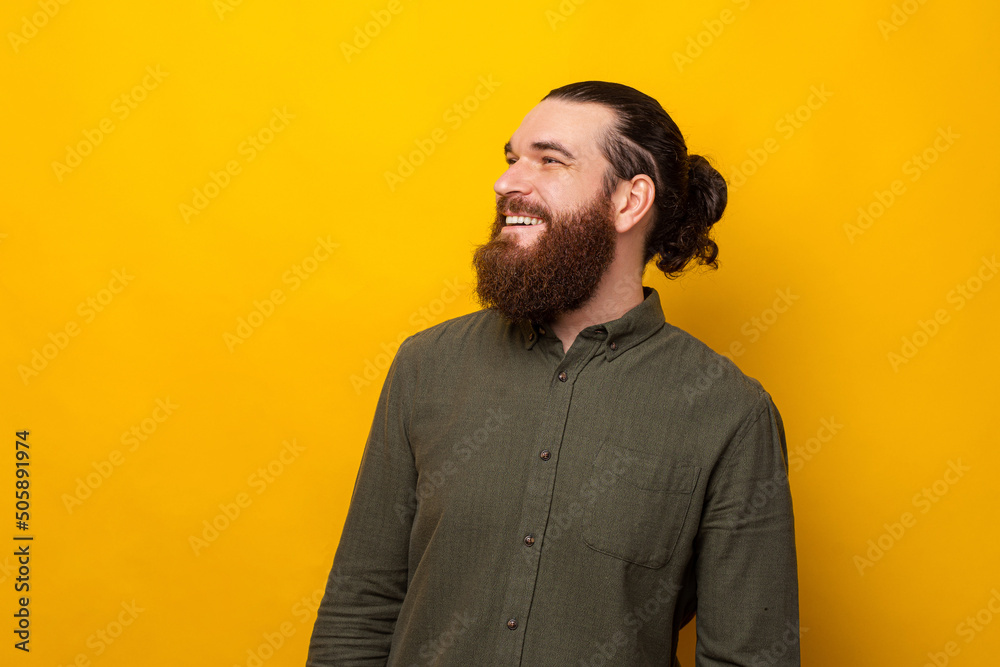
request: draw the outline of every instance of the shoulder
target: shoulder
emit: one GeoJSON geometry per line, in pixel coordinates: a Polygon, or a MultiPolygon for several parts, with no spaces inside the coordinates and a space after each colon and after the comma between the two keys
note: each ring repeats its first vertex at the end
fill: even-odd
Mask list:
{"type": "Polygon", "coordinates": [[[656,335],[660,362],[665,366],[660,368],[664,376],[673,378],[686,402],[690,407],[713,411],[722,411],[741,416],[740,421],[754,418],[767,408],[772,399],[759,380],[747,374],[728,356],[718,353],[702,341],[688,332],[668,322],[656,335]]]}
{"type": "Polygon", "coordinates": [[[451,356],[469,347],[509,340],[518,333],[516,326],[497,312],[487,309],[482,309],[473,312],[451,318],[417,332],[406,338],[400,346],[397,356],[405,354],[413,361],[419,362],[422,358],[435,355],[446,350],[451,356]]]}
{"type": "Polygon", "coordinates": [[[514,326],[492,311],[480,310],[443,321],[407,336],[395,350],[382,388],[387,397],[391,396],[401,399],[415,395],[422,384],[434,380],[454,367],[455,363],[441,363],[446,360],[453,362],[459,354],[474,346],[481,346],[484,337],[506,335],[511,336],[514,326]]]}
{"type": "Polygon", "coordinates": [[[668,323],[664,336],[665,356],[676,370],[681,396],[679,402],[686,421],[712,433],[710,440],[718,446],[707,453],[711,461],[724,462],[724,468],[751,476],[757,475],[759,466],[773,465],[775,470],[785,471],[787,459],[782,418],[772,398],[759,380],[743,372],[732,359],[715,351],[696,337],[668,323]]]}

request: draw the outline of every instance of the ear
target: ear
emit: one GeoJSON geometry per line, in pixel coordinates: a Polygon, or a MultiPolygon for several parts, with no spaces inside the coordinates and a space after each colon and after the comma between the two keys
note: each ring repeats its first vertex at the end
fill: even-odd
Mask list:
{"type": "Polygon", "coordinates": [[[627,181],[621,181],[612,198],[615,205],[615,228],[620,233],[628,232],[641,222],[651,210],[655,196],[655,186],[651,178],[645,174],[639,174],[627,181]]]}

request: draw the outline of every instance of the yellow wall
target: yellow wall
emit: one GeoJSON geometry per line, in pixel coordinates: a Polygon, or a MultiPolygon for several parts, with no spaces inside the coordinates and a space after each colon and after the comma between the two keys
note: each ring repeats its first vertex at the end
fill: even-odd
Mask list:
{"type": "Polygon", "coordinates": [[[587,78],[625,82],[658,98],[686,133],[690,149],[711,156],[731,181],[731,204],[717,230],[723,268],[671,282],[649,270],[646,282],[661,291],[668,319],[723,352],[740,342],[737,363],[767,387],[783,414],[790,448],[799,551],[804,659],[809,665],[988,665],[1000,654],[1000,553],[997,537],[998,224],[997,5],[993,2],[722,0],[687,3],[581,1],[288,3],[226,0],[163,3],[11,0],[0,9],[3,142],[0,172],[0,281],[2,285],[0,424],[4,434],[0,587],[4,665],[253,665],[262,644],[265,666],[301,665],[388,360],[402,337],[473,309],[471,250],[486,238],[503,145],[529,108],[551,88],[587,78]],[[30,429],[31,535],[30,654],[14,650],[14,441],[21,429],[30,429]]]}

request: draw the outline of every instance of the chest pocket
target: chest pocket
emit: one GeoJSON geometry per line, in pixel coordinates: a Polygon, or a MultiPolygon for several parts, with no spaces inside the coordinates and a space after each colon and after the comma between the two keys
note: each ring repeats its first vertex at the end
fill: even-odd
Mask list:
{"type": "Polygon", "coordinates": [[[700,472],[700,467],[679,464],[661,457],[605,443],[594,459],[590,486],[595,492],[585,507],[582,529],[584,542],[594,550],[647,568],[660,568],[669,561],[687,519],[692,497],[700,472]]]}

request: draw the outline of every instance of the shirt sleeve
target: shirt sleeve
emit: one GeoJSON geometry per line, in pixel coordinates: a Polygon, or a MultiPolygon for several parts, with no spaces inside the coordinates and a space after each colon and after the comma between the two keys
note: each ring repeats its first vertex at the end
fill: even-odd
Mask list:
{"type": "Polygon", "coordinates": [[[382,388],[356,480],[345,523],[312,633],[306,667],[360,667],[386,664],[397,618],[407,589],[409,536],[416,506],[416,470],[407,432],[414,381],[409,344],[413,337],[404,340],[394,358],[382,388]]]}
{"type": "Polygon", "coordinates": [[[696,545],[697,630],[696,667],[734,666],[759,667],[788,667],[800,665],[797,567],[785,437],[781,416],[766,392],[723,454],[710,478],[696,545]]]}

